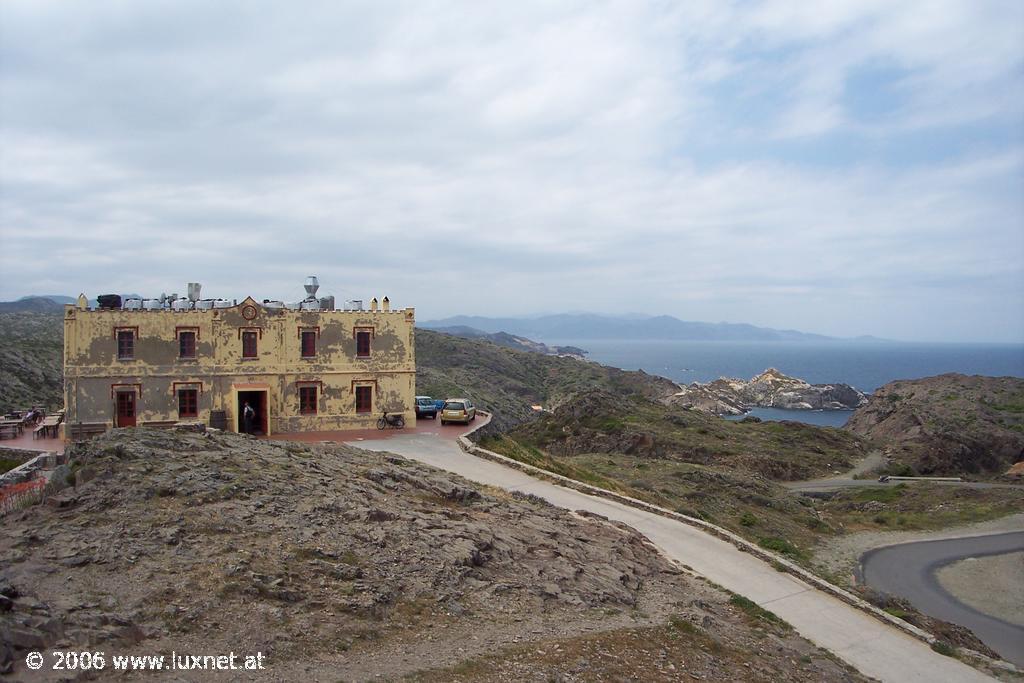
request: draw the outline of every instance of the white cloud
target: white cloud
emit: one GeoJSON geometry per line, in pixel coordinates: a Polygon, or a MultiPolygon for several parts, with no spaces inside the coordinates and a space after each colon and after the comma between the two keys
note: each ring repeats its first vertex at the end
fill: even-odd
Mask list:
{"type": "MultiPolygon", "coordinates": [[[[563,5],[406,4],[273,6],[7,4],[0,48],[0,232],[0,298],[47,291],[165,291],[199,278],[212,296],[287,296],[313,269],[341,298],[367,298],[381,288],[427,315],[545,310],[590,308],[665,312],[689,318],[730,319],[826,332],[939,337],[970,333],[948,315],[936,318],[939,302],[958,302],[971,322],[987,290],[1023,288],[1024,212],[1018,191],[1024,165],[1020,136],[1022,47],[1011,40],[1020,11],[1015,3],[823,3],[811,12],[805,3],[688,3],[681,7],[623,3],[563,5]],[[949,147],[930,164],[874,157],[804,162],[801,150],[831,136],[864,136],[883,148],[924,132],[949,147]],[[843,101],[853,71],[879,63],[898,69],[900,104],[882,122],[858,122],[843,101]],[[423,282],[469,287],[482,295],[458,307],[424,294],[423,282]],[[1011,142],[1005,147],[949,127],[983,124],[1011,142]],[[31,256],[39,250],[56,256],[65,277],[54,277],[54,261],[31,256]],[[830,312],[837,307],[853,317],[844,322],[830,312]],[[31,250],[18,238],[35,235],[31,250]]],[[[1013,316],[1003,338],[1024,338],[1024,320],[1013,316]]]]}

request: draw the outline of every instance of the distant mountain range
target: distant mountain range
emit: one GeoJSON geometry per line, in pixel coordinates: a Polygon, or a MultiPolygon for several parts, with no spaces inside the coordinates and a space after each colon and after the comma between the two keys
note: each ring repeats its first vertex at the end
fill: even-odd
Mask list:
{"type": "MultiPolygon", "coordinates": [[[[838,340],[834,337],[791,330],[781,330],[738,323],[714,323],[683,321],[671,316],[644,316],[636,314],[617,316],[583,313],[572,313],[523,318],[495,318],[479,316],[459,316],[417,323],[420,328],[442,331],[468,338],[489,336],[501,333],[530,340],[597,340],[608,339],[641,340],[729,341],[781,341],[796,342],[838,340]]],[[[59,295],[31,295],[12,302],[0,302],[0,311],[52,312],[61,310],[64,304],[77,301],[74,297],[59,295]]],[[[497,343],[515,348],[520,344],[509,339],[490,339],[497,343]]],[[[868,336],[855,338],[863,342],[884,340],[868,336]]],[[[558,353],[557,349],[551,348],[548,353],[558,353]]],[[[90,300],[90,306],[96,306],[95,300],[90,300]]],[[[139,295],[121,295],[125,298],[139,295]]],[[[565,352],[574,353],[574,349],[565,352]]]]}
{"type": "MultiPolygon", "coordinates": [[[[14,301],[0,302],[0,312],[26,312],[45,313],[62,311],[65,304],[73,304],[77,301],[76,297],[61,295],[29,295],[14,301]]],[[[97,304],[95,299],[90,299],[89,305],[94,308],[97,304]]],[[[128,294],[122,295],[122,299],[139,296],[128,294]]]]}
{"type": "Polygon", "coordinates": [[[791,330],[781,330],[759,327],[747,324],[693,322],[680,320],[671,316],[631,317],[606,316],[595,314],[557,314],[533,318],[493,318],[478,316],[457,316],[445,319],[417,323],[421,328],[432,329],[470,328],[489,334],[502,332],[538,340],[581,340],[621,339],[638,340],[645,339],[711,341],[828,341],[837,338],[791,330]]]}
{"type": "MultiPolygon", "coordinates": [[[[40,296],[27,296],[16,301],[6,302],[0,302],[0,312],[22,312],[45,313],[58,312],[62,310],[64,302],[58,303],[55,299],[58,297],[40,296]]],[[[73,298],[66,303],[73,303],[73,298]]]]}

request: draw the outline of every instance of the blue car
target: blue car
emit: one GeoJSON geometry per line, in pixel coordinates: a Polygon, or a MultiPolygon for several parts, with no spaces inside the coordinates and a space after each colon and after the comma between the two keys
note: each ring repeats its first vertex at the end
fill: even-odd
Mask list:
{"type": "MultiPolygon", "coordinates": [[[[415,412],[417,418],[426,418],[435,419],[438,412],[438,408],[434,399],[428,396],[415,396],[415,412]]],[[[445,402],[441,401],[442,406],[445,402]]]]}

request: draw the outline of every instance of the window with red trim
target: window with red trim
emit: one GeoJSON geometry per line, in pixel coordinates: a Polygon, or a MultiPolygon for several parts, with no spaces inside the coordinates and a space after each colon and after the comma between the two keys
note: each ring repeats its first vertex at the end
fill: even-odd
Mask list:
{"type": "Polygon", "coordinates": [[[317,399],[317,387],[313,386],[303,386],[299,388],[300,414],[315,414],[318,412],[317,399]]]}
{"type": "Polygon", "coordinates": [[[357,331],[356,335],[357,357],[370,357],[370,347],[371,333],[368,331],[357,331]]]}
{"type": "Polygon", "coordinates": [[[197,402],[198,393],[198,389],[178,389],[178,413],[180,418],[193,418],[198,416],[198,400],[197,402]]]}
{"type": "Polygon", "coordinates": [[[193,331],[179,331],[179,357],[183,359],[192,359],[196,357],[196,333],[193,331]]]}
{"type": "Polygon", "coordinates": [[[356,411],[358,413],[368,413],[372,412],[372,387],[368,386],[357,386],[355,389],[356,411]]]}
{"type": "Polygon", "coordinates": [[[253,331],[243,331],[241,336],[242,340],[242,358],[255,358],[258,356],[257,349],[257,332],[253,331]]]}
{"type": "Polygon", "coordinates": [[[119,330],[117,333],[117,355],[118,359],[129,360],[134,358],[134,348],[135,334],[133,330],[119,330]]]}
{"type": "Polygon", "coordinates": [[[316,332],[311,330],[305,330],[301,332],[301,356],[304,358],[316,357],[316,332]]]}

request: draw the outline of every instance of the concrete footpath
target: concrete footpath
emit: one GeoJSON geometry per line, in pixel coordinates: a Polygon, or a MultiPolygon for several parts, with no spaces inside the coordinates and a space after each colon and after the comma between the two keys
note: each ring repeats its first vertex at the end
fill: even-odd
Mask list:
{"type": "Polygon", "coordinates": [[[903,682],[910,681],[933,682],[984,681],[993,680],[963,663],[932,651],[927,644],[862,612],[731,545],[687,524],[539,480],[519,471],[463,452],[455,441],[430,434],[394,434],[384,440],[349,443],[368,450],[393,452],[462,476],[479,483],[541,496],[555,505],[571,510],[585,510],[628,524],[646,536],[667,555],[727,589],[747,597],[791,623],[801,635],[836,654],[864,674],[884,681],[903,682]]]}

